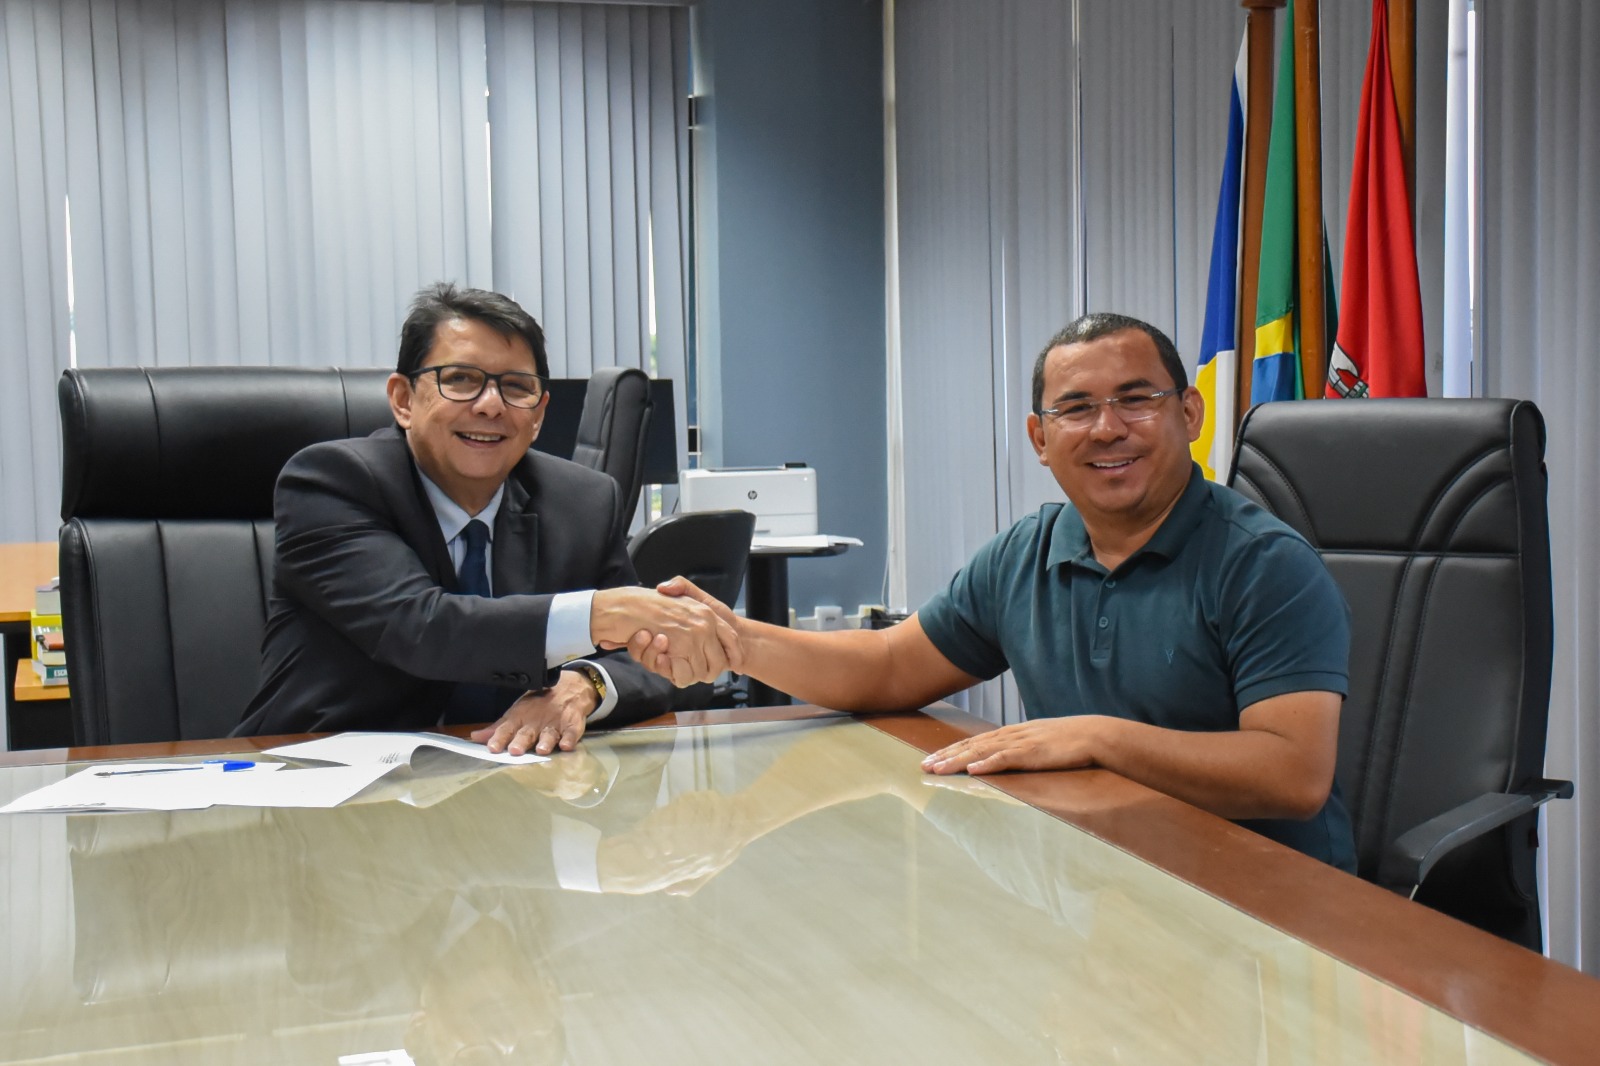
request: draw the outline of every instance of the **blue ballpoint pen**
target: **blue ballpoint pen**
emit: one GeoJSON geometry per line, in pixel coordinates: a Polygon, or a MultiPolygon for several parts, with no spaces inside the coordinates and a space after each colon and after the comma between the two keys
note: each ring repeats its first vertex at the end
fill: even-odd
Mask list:
{"type": "Polygon", "coordinates": [[[176,767],[139,768],[98,771],[94,775],[98,777],[126,776],[167,773],[206,769],[219,764],[222,772],[229,772],[249,769],[257,765],[253,761],[231,760],[211,760],[206,763],[176,767]]]}

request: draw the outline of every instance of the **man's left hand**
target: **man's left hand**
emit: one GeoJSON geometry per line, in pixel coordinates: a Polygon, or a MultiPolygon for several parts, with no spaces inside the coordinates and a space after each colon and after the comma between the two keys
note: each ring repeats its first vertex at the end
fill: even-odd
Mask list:
{"type": "Polygon", "coordinates": [[[521,755],[531,751],[546,756],[558,748],[563,751],[574,750],[584,733],[588,716],[598,706],[598,695],[593,687],[582,675],[572,671],[562,671],[556,684],[549,691],[524,693],[495,724],[473,731],[469,736],[473,741],[484,743],[490,752],[521,755]]]}
{"type": "Polygon", "coordinates": [[[964,770],[972,775],[1017,770],[1073,769],[1095,765],[1095,747],[1099,729],[1108,721],[1102,716],[1086,716],[1041,719],[1014,724],[966,738],[929,755],[921,763],[925,771],[937,774],[953,774],[964,770]]]}

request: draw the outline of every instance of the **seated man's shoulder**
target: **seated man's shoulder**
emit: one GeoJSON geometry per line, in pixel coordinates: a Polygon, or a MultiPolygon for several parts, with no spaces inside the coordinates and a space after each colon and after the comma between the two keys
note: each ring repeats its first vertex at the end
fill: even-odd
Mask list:
{"type": "Polygon", "coordinates": [[[1036,583],[1047,569],[1063,558],[1072,557],[1086,549],[1087,541],[1082,524],[1070,507],[1059,503],[1047,503],[990,537],[973,552],[952,579],[953,586],[985,590],[985,595],[1021,594],[1036,583]]]}
{"type": "Polygon", "coordinates": [[[382,461],[386,459],[404,459],[408,452],[403,435],[394,427],[385,427],[367,436],[319,441],[300,449],[289,461],[288,467],[316,467],[325,465],[362,464],[382,461]]]}
{"type": "Polygon", "coordinates": [[[1007,529],[1001,531],[1000,536],[1009,542],[1020,544],[1037,544],[1048,540],[1057,523],[1064,519],[1071,521],[1076,515],[1070,504],[1057,501],[1044,503],[1036,510],[1022,516],[1007,529]]]}
{"type": "Polygon", "coordinates": [[[1226,526],[1233,540],[1237,542],[1270,542],[1284,537],[1304,545],[1309,549],[1315,550],[1301,533],[1266,509],[1238,492],[1224,485],[1206,482],[1206,486],[1211,495],[1211,511],[1215,518],[1226,526]]]}
{"type": "Polygon", "coordinates": [[[385,492],[387,486],[409,485],[409,451],[399,430],[388,429],[364,437],[321,441],[309,445],[294,454],[284,466],[277,479],[277,506],[281,506],[285,493],[297,499],[307,495],[341,497],[385,492]]]}
{"type": "Polygon", "coordinates": [[[388,439],[378,436],[321,441],[306,446],[289,459],[278,476],[274,493],[274,512],[280,531],[324,528],[329,524],[347,520],[352,507],[362,511],[391,512],[408,505],[400,501],[416,498],[408,447],[398,431],[390,431],[388,439]]]}
{"type": "MultiPolygon", "coordinates": [[[[1049,551],[1051,540],[1058,522],[1065,518],[1070,525],[1074,515],[1069,505],[1058,502],[1044,503],[1035,511],[1022,516],[1009,527],[1001,530],[980,549],[981,554],[996,556],[1011,561],[1019,561],[1045,555],[1049,551]]],[[[1076,524],[1081,530],[1081,521],[1076,524]]]]}
{"type": "Polygon", "coordinates": [[[1218,533],[1198,539],[1204,545],[1202,567],[1216,575],[1225,587],[1262,592],[1271,589],[1293,590],[1314,586],[1334,596],[1335,585],[1316,546],[1292,526],[1248,498],[1224,486],[1207,483],[1213,497],[1210,512],[1218,533]]]}
{"type": "Polygon", "coordinates": [[[570,460],[531,449],[512,475],[522,478],[531,491],[553,494],[572,493],[609,495],[617,489],[617,482],[611,475],[570,460]]]}

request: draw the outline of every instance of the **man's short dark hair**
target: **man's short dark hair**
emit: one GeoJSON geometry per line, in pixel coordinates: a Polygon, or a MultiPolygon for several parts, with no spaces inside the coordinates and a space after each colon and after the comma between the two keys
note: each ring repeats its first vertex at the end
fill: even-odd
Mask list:
{"type": "Polygon", "coordinates": [[[1060,346],[1090,342],[1126,330],[1137,330],[1148,336],[1154,344],[1165,368],[1180,392],[1187,388],[1189,383],[1185,366],[1174,344],[1164,332],[1144,321],[1116,313],[1094,312],[1082,316],[1070,323],[1053,336],[1037,357],[1032,374],[1032,410],[1036,413],[1043,407],[1044,375],[1045,363],[1050,352],[1060,346]]]}
{"type": "Polygon", "coordinates": [[[544,377],[550,376],[543,332],[535,319],[513,300],[501,294],[482,289],[458,288],[451,282],[438,282],[419,291],[413,299],[406,319],[401,328],[396,371],[408,376],[420,368],[434,344],[437,327],[440,323],[459,318],[483,323],[507,338],[520,337],[527,343],[534,357],[537,373],[544,377]]]}

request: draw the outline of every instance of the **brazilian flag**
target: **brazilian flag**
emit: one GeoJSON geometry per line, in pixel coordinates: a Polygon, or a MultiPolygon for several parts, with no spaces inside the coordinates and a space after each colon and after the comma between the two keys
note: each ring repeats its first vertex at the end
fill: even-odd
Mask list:
{"type": "MultiPolygon", "coordinates": [[[[1251,392],[1252,403],[1305,398],[1300,359],[1300,317],[1297,313],[1298,273],[1296,167],[1295,94],[1293,50],[1294,36],[1294,4],[1288,4],[1273,109],[1264,199],[1251,392]]],[[[1323,247],[1326,328],[1330,338],[1336,333],[1336,313],[1324,226],[1323,247]]]]}

